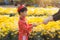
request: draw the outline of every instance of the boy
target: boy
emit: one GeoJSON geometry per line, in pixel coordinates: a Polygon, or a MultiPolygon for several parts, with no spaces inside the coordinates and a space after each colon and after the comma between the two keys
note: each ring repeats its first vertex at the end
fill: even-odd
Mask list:
{"type": "Polygon", "coordinates": [[[19,40],[28,40],[29,32],[31,31],[32,27],[33,26],[37,26],[35,25],[29,24],[26,22],[26,18],[25,17],[27,16],[26,12],[27,14],[27,9],[24,5],[20,5],[18,8],[18,12],[20,17],[19,18],[19,23],[18,21],[19,29],[19,40]]]}

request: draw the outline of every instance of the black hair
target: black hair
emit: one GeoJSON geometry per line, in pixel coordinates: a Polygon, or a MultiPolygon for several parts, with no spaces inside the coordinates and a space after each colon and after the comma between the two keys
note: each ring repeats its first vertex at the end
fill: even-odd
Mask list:
{"type": "Polygon", "coordinates": [[[28,11],[27,10],[27,8],[25,7],[21,9],[18,11],[18,14],[20,14],[20,12],[28,11]]]}

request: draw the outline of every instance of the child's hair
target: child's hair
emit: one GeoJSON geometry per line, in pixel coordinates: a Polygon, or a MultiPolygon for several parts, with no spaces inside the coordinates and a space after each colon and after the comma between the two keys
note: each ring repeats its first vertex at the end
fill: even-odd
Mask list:
{"type": "Polygon", "coordinates": [[[27,11],[27,9],[24,5],[20,5],[22,6],[18,7],[18,14],[20,14],[22,12],[27,11]]]}
{"type": "Polygon", "coordinates": [[[27,8],[25,7],[21,9],[18,11],[18,15],[19,14],[22,12],[27,11],[27,8]]]}

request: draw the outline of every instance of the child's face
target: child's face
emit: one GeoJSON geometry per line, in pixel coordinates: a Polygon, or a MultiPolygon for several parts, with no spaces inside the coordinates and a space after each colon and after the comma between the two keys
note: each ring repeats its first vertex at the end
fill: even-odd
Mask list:
{"type": "Polygon", "coordinates": [[[20,15],[24,17],[28,16],[27,15],[27,11],[23,11],[25,12],[21,12],[20,15]]]}

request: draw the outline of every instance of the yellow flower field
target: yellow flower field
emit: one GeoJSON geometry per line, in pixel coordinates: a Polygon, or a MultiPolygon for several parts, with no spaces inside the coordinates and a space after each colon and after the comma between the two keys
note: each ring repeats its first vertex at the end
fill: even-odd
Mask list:
{"type": "MultiPolygon", "coordinates": [[[[30,34],[34,35],[38,35],[36,34],[37,32],[42,32],[41,33],[41,35],[44,35],[49,34],[53,39],[55,37],[56,33],[55,33],[58,29],[59,31],[60,29],[60,20],[56,21],[49,22],[49,23],[45,25],[45,24],[42,23],[45,18],[49,16],[46,16],[49,15],[51,15],[56,14],[54,13],[58,12],[59,8],[46,8],[32,7],[27,7],[28,9],[28,13],[27,11],[28,15],[33,15],[31,16],[27,16],[26,18],[28,23],[31,24],[35,23],[38,24],[36,27],[33,27],[32,32],[36,32],[36,33],[32,33],[30,34]],[[41,14],[48,14],[46,15],[40,16],[32,16],[35,15],[40,15],[41,14]]],[[[10,32],[12,32],[11,35],[15,35],[18,34],[18,29],[19,31],[18,27],[18,23],[19,17],[17,16],[19,16],[17,12],[17,8],[4,8],[0,7],[0,14],[12,14],[10,13],[15,14],[17,15],[11,17],[8,15],[0,15],[0,36],[4,37],[10,32]]],[[[58,34],[60,34],[60,32],[58,31],[58,34]]],[[[58,37],[60,38],[59,35],[58,37]]],[[[48,37],[48,39],[49,39],[49,38],[48,37]]]]}
{"type": "MultiPolygon", "coordinates": [[[[34,7],[27,7],[28,11],[28,13],[27,11],[28,15],[33,15],[31,14],[35,15],[46,14],[52,15],[56,13],[59,9],[60,8],[46,8],[34,7]]],[[[11,13],[15,14],[19,13],[17,11],[17,8],[6,8],[0,7],[0,14],[11,14],[11,13]]]]}
{"type": "MultiPolygon", "coordinates": [[[[35,26],[32,30],[36,32],[41,32],[43,30],[47,32],[52,31],[50,32],[55,32],[56,30],[60,30],[60,21],[55,22],[55,21],[50,22],[46,25],[44,24],[40,24],[41,23],[42,23],[44,18],[46,18],[46,16],[40,17],[36,17],[32,16],[34,17],[26,17],[28,21],[26,22],[33,24],[31,23],[35,23],[39,24],[36,28],[35,26]]],[[[7,15],[4,16],[0,15],[0,27],[1,31],[0,29],[1,32],[0,33],[3,37],[4,36],[10,31],[13,31],[11,32],[17,31],[15,33],[19,32],[18,31],[18,17],[14,16],[15,17],[10,17],[7,15]],[[2,35],[3,33],[4,31],[5,33],[6,34],[2,35]]]]}

